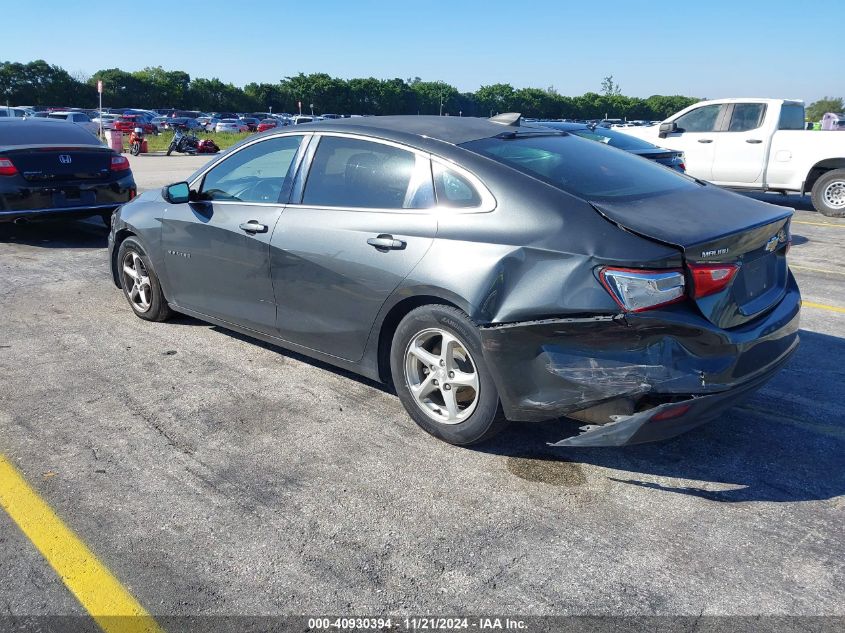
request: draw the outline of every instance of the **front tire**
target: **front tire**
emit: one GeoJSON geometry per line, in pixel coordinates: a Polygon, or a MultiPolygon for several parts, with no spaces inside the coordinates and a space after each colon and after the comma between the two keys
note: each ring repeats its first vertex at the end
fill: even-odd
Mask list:
{"type": "Polygon", "coordinates": [[[812,203],[816,210],[828,217],[845,217],[845,169],[835,169],[825,173],[814,183],[811,194],[812,203]]]}
{"type": "Polygon", "coordinates": [[[169,307],[151,263],[144,249],[138,240],[132,236],[122,242],[119,249],[117,258],[119,276],[124,295],[137,316],[146,320],[159,322],[164,321],[172,315],[172,311],[169,307]]]}
{"type": "Polygon", "coordinates": [[[452,444],[465,446],[482,442],[492,437],[507,426],[499,401],[498,393],[482,353],[480,336],[476,327],[463,312],[454,307],[442,305],[426,305],[413,310],[404,317],[394,333],[390,355],[391,372],[394,385],[401,402],[414,421],[428,433],[452,444]]]}
{"type": "Polygon", "coordinates": [[[170,156],[175,147],[173,143],[171,143],[168,148],[166,154],[168,156],[170,156]]]}
{"type": "Polygon", "coordinates": [[[130,149],[130,153],[135,156],[139,156],[141,148],[141,144],[138,142],[133,142],[130,149]]]}

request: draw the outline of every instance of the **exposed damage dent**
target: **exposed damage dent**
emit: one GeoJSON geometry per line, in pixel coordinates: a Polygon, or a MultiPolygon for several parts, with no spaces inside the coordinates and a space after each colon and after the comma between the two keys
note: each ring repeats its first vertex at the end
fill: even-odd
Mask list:
{"type": "MultiPolygon", "coordinates": [[[[690,428],[709,418],[725,401],[729,407],[737,395],[768,379],[798,346],[798,291],[793,279],[786,291],[795,299],[779,303],[759,326],[750,324],[727,331],[688,311],[672,308],[647,313],[588,316],[492,325],[480,328],[484,354],[498,388],[505,413],[511,420],[536,421],[566,416],[599,423],[583,427],[583,434],[556,444],[562,446],[613,446],[643,441],[652,435],[647,423],[663,411],[681,403],[689,404],[689,413],[671,421],[672,428],[690,428]]],[[[655,421],[652,425],[670,426],[670,421],[655,421]]]]}

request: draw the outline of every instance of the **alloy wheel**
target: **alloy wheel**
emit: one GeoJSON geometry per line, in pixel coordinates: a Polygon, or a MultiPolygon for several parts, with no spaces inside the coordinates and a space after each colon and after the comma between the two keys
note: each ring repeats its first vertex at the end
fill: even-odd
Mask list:
{"type": "Polygon", "coordinates": [[[123,286],[134,309],[138,312],[144,313],[150,309],[152,298],[152,289],[148,272],[140,256],[135,252],[130,250],[125,255],[122,266],[122,276],[123,286]]]}
{"type": "Polygon", "coordinates": [[[458,424],[471,416],[479,400],[479,378],[476,366],[465,344],[453,334],[437,327],[421,331],[412,338],[405,352],[405,377],[407,385],[416,404],[430,419],[442,424],[458,424]]]}

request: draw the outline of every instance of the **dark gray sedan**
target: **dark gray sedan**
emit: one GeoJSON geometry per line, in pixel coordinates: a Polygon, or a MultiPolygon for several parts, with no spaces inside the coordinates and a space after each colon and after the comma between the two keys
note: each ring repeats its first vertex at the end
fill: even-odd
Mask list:
{"type": "Polygon", "coordinates": [[[791,211],[721,190],[632,155],[564,131],[520,127],[517,115],[488,120],[452,117],[381,117],[335,120],[271,131],[251,138],[209,163],[187,181],[144,194],[117,212],[109,240],[113,277],[138,317],[161,322],[175,310],[393,385],[410,416],[427,432],[463,446],[489,438],[507,423],[569,416],[589,423],[559,445],[622,445],[670,437],[712,418],[770,378],[797,348],[800,295],[786,262],[791,211]]]}

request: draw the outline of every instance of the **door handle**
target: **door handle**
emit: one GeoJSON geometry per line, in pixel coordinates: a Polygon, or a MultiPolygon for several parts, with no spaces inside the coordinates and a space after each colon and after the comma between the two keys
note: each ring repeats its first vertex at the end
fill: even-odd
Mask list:
{"type": "Polygon", "coordinates": [[[268,231],[268,226],[260,223],[254,220],[250,220],[250,221],[240,224],[239,227],[242,230],[248,233],[264,233],[268,231]]]}
{"type": "Polygon", "coordinates": [[[701,143],[711,143],[713,142],[712,139],[698,139],[698,142],[701,143]]]}
{"type": "Polygon", "coordinates": [[[754,144],[758,144],[762,143],[762,140],[758,139],[746,139],[746,143],[754,144]]]}
{"type": "Polygon", "coordinates": [[[368,238],[367,243],[379,250],[400,250],[405,248],[406,242],[400,240],[394,239],[392,235],[386,234],[381,234],[376,237],[368,238]]]}

